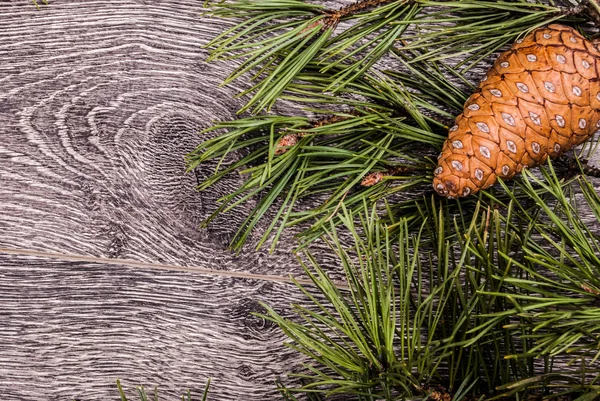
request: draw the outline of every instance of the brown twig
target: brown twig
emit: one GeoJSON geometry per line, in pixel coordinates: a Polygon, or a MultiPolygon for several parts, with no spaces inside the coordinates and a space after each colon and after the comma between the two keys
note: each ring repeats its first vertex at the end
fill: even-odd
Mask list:
{"type": "Polygon", "coordinates": [[[385,171],[374,172],[369,174],[365,176],[361,182],[361,186],[366,187],[374,186],[384,180],[384,178],[402,173],[407,173],[411,172],[416,169],[412,167],[394,167],[396,168],[391,168],[385,171]]]}
{"type": "Polygon", "coordinates": [[[360,0],[355,3],[348,5],[337,10],[325,10],[323,13],[327,16],[327,20],[324,25],[326,27],[332,27],[336,26],[340,22],[342,18],[350,16],[358,13],[365,10],[383,5],[391,2],[396,0],[360,0]]]}
{"type": "MultiPolygon", "coordinates": [[[[302,137],[303,137],[308,133],[304,132],[299,132],[297,133],[293,133],[287,134],[281,137],[277,142],[275,149],[275,155],[281,155],[285,153],[292,147],[296,145],[302,137]]],[[[343,121],[352,117],[344,116],[339,116],[335,115],[320,119],[312,123],[311,127],[316,128],[332,124],[343,121]]]]}
{"type": "Polygon", "coordinates": [[[582,283],[581,288],[587,292],[597,296],[600,295],[600,291],[599,291],[596,289],[586,285],[584,285],[582,283]]]}
{"type": "Polygon", "coordinates": [[[285,135],[279,139],[276,145],[275,151],[275,155],[281,155],[285,153],[292,147],[296,145],[299,141],[306,133],[293,133],[285,135]]]}
{"type": "Polygon", "coordinates": [[[316,21],[309,25],[300,32],[300,35],[303,37],[309,32],[313,30],[317,26],[321,25],[321,31],[325,29],[328,25],[328,21],[325,17],[325,19],[320,19],[316,21]]]}

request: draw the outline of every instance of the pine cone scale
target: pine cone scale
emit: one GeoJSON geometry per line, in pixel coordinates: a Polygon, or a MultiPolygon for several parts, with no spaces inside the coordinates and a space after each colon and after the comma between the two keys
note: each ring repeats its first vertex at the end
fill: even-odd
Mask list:
{"type": "Polygon", "coordinates": [[[584,78],[579,74],[563,74],[563,88],[570,102],[579,106],[586,107],[590,105],[590,80],[584,78]]]}
{"type": "Polygon", "coordinates": [[[520,63],[519,59],[514,51],[510,51],[505,53],[498,58],[494,64],[493,69],[497,74],[506,74],[521,73],[525,67],[520,63]]]}
{"type": "MultiPolygon", "coordinates": [[[[526,127],[526,123],[521,113],[520,112],[516,112],[514,107],[498,103],[492,104],[492,109],[494,113],[494,117],[499,126],[511,132],[516,133],[523,132],[526,127]]],[[[519,101],[523,101],[520,98],[519,101]]]]}
{"type": "Polygon", "coordinates": [[[514,96],[520,99],[532,102],[543,102],[544,98],[540,94],[530,72],[526,71],[524,72],[509,74],[505,74],[507,81],[507,85],[514,96]]]}
{"type": "Polygon", "coordinates": [[[473,95],[466,101],[463,113],[458,116],[442,149],[433,183],[435,190],[443,196],[454,197],[467,196],[494,184],[498,177],[509,179],[526,167],[532,167],[544,162],[548,156],[556,157],[589,138],[598,128],[600,121],[600,55],[598,48],[570,27],[554,24],[544,28],[538,29],[514,44],[511,49],[500,55],[473,95]]]}
{"type": "Polygon", "coordinates": [[[568,100],[564,91],[563,87],[561,74],[556,71],[552,70],[543,72],[537,71],[532,72],[532,77],[539,92],[543,99],[551,102],[565,105],[569,104],[568,100]]]}

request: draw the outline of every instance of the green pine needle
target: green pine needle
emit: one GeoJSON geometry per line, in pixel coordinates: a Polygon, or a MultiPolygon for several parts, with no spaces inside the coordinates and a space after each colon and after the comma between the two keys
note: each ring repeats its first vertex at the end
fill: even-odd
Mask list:
{"type": "Polygon", "coordinates": [[[287,345],[311,359],[302,373],[296,372],[289,379],[301,379],[301,385],[279,385],[290,400],[294,392],[318,392],[324,395],[341,394],[367,400],[393,400],[424,396],[429,391],[442,388],[455,397],[519,397],[542,394],[590,398],[600,390],[596,382],[600,375],[597,363],[600,356],[600,259],[600,235],[591,231],[575,210],[569,194],[579,185],[589,206],[600,223],[600,197],[585,179],[562,181],[550,164],[540,179],[528,171],[516,190],[505,187],[510,196],[505,204],[477,202],[471,215],[449,215],[443,203],[433,199],[416,205],[421,215],[420,226],[416,227],[405,216],[385,223],[377,217],[376,209],[363,206],[359,225],[354,213],[342,207],[340,227],[330,223],[325,240],[339,259],[349,290],[338,287],[307,248],[299,253],[299,260],[317,290],[299,285],[313,306],[292,306],[296,318],[284,317],[268,307],[264,317],[276,323],[291,340],[287,345]],[[349,246],[338,239],[341,231],[350,233],[354,242],[349,246]],[[570,371],[558,369],[558,361],[570,362],[570,371]],[[523,197],[543,207],[524,207],[523,197]],[[545,239],[550,247],[540,245],[540,238],[545,239]]]}
{"type": "MultiPolygon", "coordinates": [[[[256,246],[270,243],[272,251],[286,228],[301,224],[299,259],[314,286],[299,286],[312,304],[293,306],[293,319],[268,308],[264,317],[277,323],[291,341],[287,344],[310,361],[278,387],[286,400],[295,400],[298,392],[315,401],[339,394],[359,400],[435,399],[522,398],[534,396],[588,400],[599,394],[600,298],[600,235],[580,218],[574,194],[578,193],[600,226],[600,199],[589,182],[579,177],[564,178],[568,170],[550,162],[536,174],[527,171],[520,177],[466,199],[452,200],[435,197],[430,188],[435,157],[453,120],[474,88],[470,68],[534,28],[557,21],[577,23],[595,19],[583,12],[593,8],[582,0],[559,5],[553,2],[510,0],[500,1],[363,1],[336,13],[302,1],[275,2],[234,0],[216,7],[218,16],[238,19],[238,24],[210,44],[213,60],[241,60],[241,64],[226,83],[251,73],[252,86],[241,94],[251,96],[243,110],[257,113],[270,109],[279,98],[306,105],[308,112],[330,119],[327,123],[305,117],[258,115],[216,124],[202,134],[216,132],[187,157],[189,169],[209,163],[216,172],[197,187],[205,191],[231,173],[243,176],[240,188],[222,197],[216,211],[204,223],[253,199],[254,206],[230,245],[239,250],[260,222],[265,229],[256,246]],[[340,289],[310,252],[313,241],[325,241],[338,258],[347,282],[340,289]],[[393,62],[394,69],[382,70],[382,61],[393,62]],[[353,22],[342,29],[336,24],[343,19],[353,22]],[[340,241],[350,233],[353,244],[340,241]]],[[[579,154],[590,153],[595,146],[586,144],[579,154]]]]}
{"type": "Polygon", "coordinates": [[[386,110],[376,114],[357,109],[354,114],[341,113],[333,114],[344,119],[333,124],[312,127],[308,119],[270,116],[256,116],[215,125],[209,131],[227,128],[227,132],[202,144],[187,157],[190,170],[213,159],[217,164],[217,172],[198,187],[200,191],[207,189],[236,170],[246,178],[239,189],[222,197],[219,206],[204,224],[209,224],[218,214],[226,212],[253,198],[258,201],[233,240],[232,247],[239,250],[253,229],[272,207],[277,209],[275,217],[259,242],[258,247],[271,240],[273,249],[284,228],[310,221],[314,231],[335,217],[341,206],[361,205],[365,199],[372,204],[394,192],[402,191],[426,183],[433,165],[430,160],[418,156],[417,150],[422,143],[440,148],[444,135],[432,131],[427,121],[418,111],[418,107],[408,98],[395,100],[403,103],[407,116],[396,115],[386,110]],[[396,187],[382,186],[365,188],[360,185],[365,176],[375,170],[400,169],[407,172],[393,177],[402,181],[396,187]],[[294,133],[303,135],[297,144],[281,155],[276,155],[277,143],[283,136],[294,133]],[[224,168],[219,168],[230,153],[253,145],[255,150],[224,168]],[[294,207],[301,198],[322,196],[322,204],[307,210],[294,207]]]}

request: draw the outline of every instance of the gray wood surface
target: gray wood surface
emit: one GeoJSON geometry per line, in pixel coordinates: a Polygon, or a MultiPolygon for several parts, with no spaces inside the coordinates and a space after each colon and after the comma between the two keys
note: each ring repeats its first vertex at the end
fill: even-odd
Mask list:
{"type": "MultiPolygon", "coordinates": [[[[291,302],[306,302],[287,277],[302,274],[289,250],[295,245],[290,232],[286,233],[274,255],[252,249],[260,230],[239,256],[228,251],[226,246],[251,205],[241,207],[203,231],[197,225],[214,210],[217,197],[236,186],[235,177],[200,195],[194,189],[196,176],[184,173],[184,155],[200,142],[197,133],[215,120],[233,119],[242,102],[231,97],[244,87],[240,81],[222,89],[217,86],[236,64],[207,64],[204,45],[228,24],[201,16],[203,0],[53,0],[39,11],[27,0],[0,0],[0,400],[118,400],[115,379],[120,378],[128,389],[137,384],[160,387],[163,399],[173,399],[187,388],[200,395],[207,378],[213,378],[210,400],[279,400],[273,382],[300,362],[299,357],[281,345],[285,338],[275,327],[250,315],[264,301],[285,312],[291,302]]],[[[278,111],[289,111],[294,105],[279,103],[278,111]]],[[[335,270],[335,260],[327,255],[326,264],[335,270]]],[[[200,177],[209,175],[208,166],[199,172],[200,177]]],[[[330,7],[349,1],[327,2],[330,7]]]]}
{"type": "MultiPolygon", "coordinates": [[[[208,230],[198,230],[197,225],[214,210],[216,198],[235,185],[234,179],[199,196],[194,189],[196,176],[184,173],[184,155],[200,142],[198,131],[215,121],[233,118],[241,103],[231,98],[236,88],[217,88],[231,66],[224,64],[205,64],[206,52],[200,47],[223,29],[222,21],[200,18],[202,1],[54,1],[39,11],[25,2],[0,2],[0,152],[2,189],[0,193],[0,245],[8,247],[186,265],[210,265],[221,269],[265,272],[266,252],[253,252],[251,245],[238,258],[226,249],[228,241],[246,215],[243,207],[217,222],[208,230]]],[[[295,266],[284,243],[278,254],[269,258],[269,273],[285,274],[295,266]]]]}
{"type": "Polygon", "coordinates": [[[131,395],[134,384],[144,383],[151,389],[157,384],[163,400],[174,400],[187,388],[199,399],[206,379],[212,377],[211,400],[258,400],[281,399],[275,390],[274,380],[288,370],[298,359],[294,352],[283,346],[284,336],[274,325],[250,314],[262,310],[258,302],[263,301],[276,306],[303,299],[290,284],[273,283],[265,280],[208,276],[186,272],[160,271],[94,263],[51,261],[39,258],[0,255],[0,392],[3,400],[119,400],[115,379],[120,378],[131,395]]]}
{"type": "Polygon", "coordinates": [[[217,88],[234,64],[206,64],[202,45],[224,29],[224,22],[201,17],[203,0],[53,0],[39,11],[27,0],[1,0],[0,7],[0,399],[5,400],[118,400],[115,380],[119,377],[130,391],[134,385],[160,386],[163,399],[173,399],[189,388],[198,396],[209,376],[213,380],[210,400],[279,400],[273,381],[300,361],[298,356],[282,347],[283,335],[271,325],[249,315],[263,300],[281,310],[304,299],[288,281],[288,274],[299,275],[300,269],[289,251],[295,245],[288,234],[274,255],[248,247],[238,256],[227,250],[228,241],[247,214],[243,206],[203,231],[196,227],[214,208],[216,199],[236,184],[235,178],[200,196],[194,189],[196,176],[184,173],[184,155],[200,142],[198,132],[215,120],[232,119],[242,102],[232,98],[241,84],[217,88]]]}

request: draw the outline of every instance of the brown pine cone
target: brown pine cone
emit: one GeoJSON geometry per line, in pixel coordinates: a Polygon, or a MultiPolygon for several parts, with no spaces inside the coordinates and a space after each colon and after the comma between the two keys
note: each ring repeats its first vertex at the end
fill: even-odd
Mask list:
{"type": "Polygon", "coordinates": [[[463,113],[458,116],[443,147],[433,181],[434,188],[440,195],[448,197],[464,197],[489,187],[500,177],[506,181],[525,168],[532,167],[544,162],[548,156],[554,158],[592,136],[600,125],[600,52],[597,47],[570,27],[555,24],[537,30],[515,43],[511,49],[501,54],[479,86],[478,90],[467,100],[463,113]]]}

